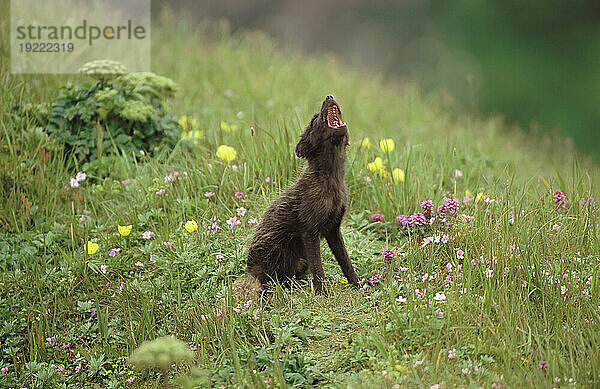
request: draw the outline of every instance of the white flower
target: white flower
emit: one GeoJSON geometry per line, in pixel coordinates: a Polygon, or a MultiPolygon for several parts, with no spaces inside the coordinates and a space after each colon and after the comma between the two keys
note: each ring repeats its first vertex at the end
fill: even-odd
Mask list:
{"type": "Polygon", "coordinates": [[[447,299],[446,295],[443,293],[436,293],[435,297],[434,295],[434,300],[439,301],[446,301],[447,299]]]}
{"type": "Polygon", "coordinates": [[[396,300],[397,302],[402,303],[406,302],[408,300],[402,296],[399,296],[396,300]]]}
{"type": "Polygon", "coordinates": [[[84,172],[78,172],[75,178],[78,182],[85,181],[87,177],[86,173],[84,172]]]}
{"type": "Polygon", "coordinates": [[[73,188],[78,188],[79,186],[79,181],[75,178],[71,178],[70,182],[70,186],[73,188]]]}

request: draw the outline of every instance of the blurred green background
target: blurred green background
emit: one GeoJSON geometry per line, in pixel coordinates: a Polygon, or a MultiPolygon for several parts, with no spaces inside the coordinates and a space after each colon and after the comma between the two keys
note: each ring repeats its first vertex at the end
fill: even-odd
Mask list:
{"type": "Polygon", "coordinates": [[[600,18],[600,1],[596,0],[467,0],[449,1],[417,0],[388,1],[364,0],[254,0],[159,0],[154,3],[157,13],[162,6],[167,6],[195,21],[226,19],[232,30],[261,30],[274,38],[283,48],[292,47],[316,54],[332,52],[348,65],[371,68],[387,77],[416,79],[426,90],[445,89],[466,110],[487,115],[498,114],[504,117],[508,125],[517,124],[526,130],[538,128],[545,131],[559,131],[572,136],[581,151],[600,158],[600,18]]]}

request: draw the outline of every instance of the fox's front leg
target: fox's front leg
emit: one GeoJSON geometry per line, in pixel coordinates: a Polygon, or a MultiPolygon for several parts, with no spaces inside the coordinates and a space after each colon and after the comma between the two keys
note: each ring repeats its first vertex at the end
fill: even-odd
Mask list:
{"type": "Polygon", "coordinates": [[[339,225],[324,236],[333,254],[336,259],[349,283],[354,286],[358,286],[358,278],[352,265],[344,244],[343,236],[339,225]]]}
{"type": "Polygon", "coordinates": [[[302,241],[304,245],[306,254],[306,259],[308,262],[310,269],[313,274],[313,282],[316,294],[323,294],[323,282],[325,277],[322,264],[320,248],[319,235],[314,233],[306,233],[302,235],[302,241]]]}

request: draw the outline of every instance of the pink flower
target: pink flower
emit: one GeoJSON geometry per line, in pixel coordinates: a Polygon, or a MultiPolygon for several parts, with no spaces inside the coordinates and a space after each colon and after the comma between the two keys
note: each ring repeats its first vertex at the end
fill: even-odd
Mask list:
{"type": "Polygon", "coordinates": [[[173,244],[173,242],[167,241],[168,242],[163,242],[163,245],[167,248],[171,248],[173,244]]]}
{"type": "Polygon", "coordinates": [[[439,308],[435,310],[433,314],[434,314],[434,316],[442,318],[444,314],[439,308]]]}
{"type": "Polygon", "coordinates": [[[207,198],[209,198],[209,199],[215,195],[215,193],[211,192],[205,192],[204,196],[207,198]]]}
{"type": "Polygon", "coordinates": [[[156,195],[163,195],[165,194],[165,190],[161,188],[161,189],[156,192],[156,195]]]}
{"type": "Polygon", "coordinates": [[[139,261],[135,263],[135,266],[140,267],[144,267],[144,264],[140,261],[139,261]]]}
{"type": "Polygon", "coordinates": [[[109,256],[114,257],[122,250],[119,248],[115,248],[113,249],[109,252],[109,256]]]}
{"type": "Polygon", "coordinates": [[[104,264],[103,263],[100,267],[101,272],[104,274],[106,274],[107,270],[107,266],[104,264]]]}
{"type": "Polygon", "coordinates": [[[92,212],[89,210],[85,209],[81,212],[85,215],[89,215],[87,216],[91,215],[92,212]]]}
{"type": "Polygon", "coordinates": [[[554,201],[554,206],[557,208],[564,208],[567,206],[566,201],[565,201],[567,197],[564,193],[559,190],[558,190],[553,193],[552,194],[552,201],[554,201]]]}
{"type": "Polygon", "coordinates": [[[127,381],[127,382],[132,383],[135,381],[135,377],[133,376],[132,376],[128,378],[127,381]]]}
{"type": "Polygon", "coordinates": [[[539,368],[543,370],[547,369],[549,366],[548,362],[543,360],[542,359],[539,363],[539,368]]]}
{"type": "Polygon", "coordinates": [[[236,212],[239,217],[244,217],[247,211],[246,208],[242,207],[236,209],[236,212]]]}
{"type": "Polygon", "coordinates": [[[558,231],[560,229],[560,225],[556,224],[555,223],[552,227],[553,232],[554,231],[558,231]]]}
{"type": "Polygon", "coordinates": [[[155,234],[151,231],[144,231],[146,232],[142,233],[142,238],[145,239],[149,239],[155,236],[155,234]]]}
{"type": "Polygon", "coordinates": [[[396,258],[396,253],[394,249],[384,249],[382,253],[386,262],[389,262],[396,258]]]}
{"type": "Polygon", "coordinates": [[[448,359],[454,359],[455,357],[456,349],[452,349],[448,351],[448,359]]]}
{"type": "Polygon", "coordinates": [[[271,182],[271,178],[270,177],[266,177],[265,179],[265,183],[269,184],[271,182]]]}
{"type": "Polygon", "coordinates": [[[457,259],[464,259],[464,251],[459,248],[455,248],[456,254],[457,259]]]}
{"type": "Polygon", "coordinates": [[[157,260],[155,259],[151,256],[150,255],[149,261],[154,264],[157,263],[157,260]]]}
{"type": "Polygon", "coordinates": [[[248,225],[251,227],[258,223],[258,220],[256,218],[252,218],[248,220],[248,225]]]}
{"type": "Polygon", "coordinates": [[[240,200],[244,198],[244,194],[242,192],[238,191],[239,192],[236,192],[234,196],[236,197],[234,198],[240,199],[240,200]]]}
{"type": "Polygon", "coordinates": [[[131,181],[130,179],[126,179],[121,181],[122,185],[128,185],[132,182],[131,181]]]}
{"type": "Polygon", "coordinates": [[[439,206],[438,209],[438,214],[442,214],[446,215],[455,216],[457,213],[460,206],[459,202],[455,199],[451,198],[446,198],[445,203],[439,206]]]}
{"type": "Polygon", "coordinates": [[[1,372],[3,373],[7,373],[9,369],[8,367],[4,367],[0,369],[1,372]]]}
{"type": "Polygon", "coordinates": [[[422,212],[427,219],[430,219],[433,215],[433,213],[434,205],[432,200],[426,200],[422,202],[421,201],[420,207],[421,205],[422,212]]]}
{"type": "Polygon", "coordinates": [[[385,216],[382,214],[378,214],[376,213],[371,215],[371,220],[374,222],[384,222],[385,216]]]}

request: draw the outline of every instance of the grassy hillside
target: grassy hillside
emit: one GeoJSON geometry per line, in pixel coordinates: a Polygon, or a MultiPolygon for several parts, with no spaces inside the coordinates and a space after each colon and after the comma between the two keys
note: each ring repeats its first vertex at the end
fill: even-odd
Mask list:
{"type": "Polygon", "coordinates": [[[176,115],[194,118],[202,137],[181,140],[170,154],[124,156],[111,165],[108,177],[89,175],[76,189],[69,185],[81,166],[27,116],[15,114],[15,105],[48,101],[56,96],[61,85],[86,81],[83,77],[20,76],[7,74],[7,46],[2,47],[0,82],[0,167],[2,202],[0,209],[0,362],[3,387],[159,387],[159,371],[134,371],[126,359],[143,341],[170,334],[186,342],[194,352],[193,366],[173,368],[171,378],[185,387],[453,387],[546,387],[591,386],[600,384],[599,218],[592,197],[598,197],[599,166],[577,158],[570,142],[563,139],[540,138],[503,127],[501,120],[476,118],[456,111],[447,95],[423,96],[416,85],[386,81],[367,71],[347,69],[332,58],[306,58],[292,52],[280,53],[260,32],[231,36],[223,26],[208,33],[165,17],[153,33],[153,72],[173,79],[180,87],[169,107],[176,115]],[[254,230],[251,223],[304,166],[292,153],[300,134],[326,94],[336,95],[351,133],[347,178],[351,201],[343,227],[347,248],[360,277],[366,278],[362,290],[351,290],[325,244],[322,249],[329,296],[312,296],[309,277],[288,288],[273,285],[261,300],[238,306],[230,300],[230,284],[243,274],[246,242],[254,230]],[[431,226],[402,227],[395,217],[421,211],[421,202],[430,199],[442,213],[431,226]],[[385,282],[376,276],[386,271],[382,250],[395,249],[395,269],[385,282]],[[231,145],[238,154],[227,163],[215,155],[219,145],[231,145]],[[386,154],[379,146],[380,139],[394,139],[395,149],[386,154]],[[121,236],[116,226],[133,225],[129,236],[121,236]],[[184,224],[193,219],[200,227],[190,234],[184,224]],[[372,214],[384,214],[384,221],[372,221],[372,214]],[[457,199],[460,209],[447,211],[455,204],[447,199],[457,199]]]}

